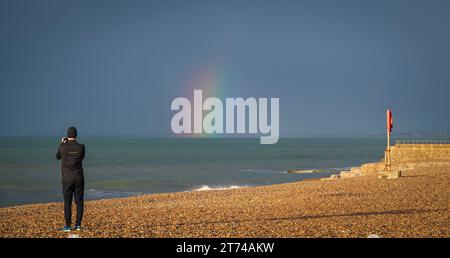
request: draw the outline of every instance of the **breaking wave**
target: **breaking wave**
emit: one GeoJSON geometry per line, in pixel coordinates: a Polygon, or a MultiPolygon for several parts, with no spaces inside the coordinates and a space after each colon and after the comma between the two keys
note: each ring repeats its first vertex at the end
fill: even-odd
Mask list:
{"type": "Polygon", "coordinates": [[[348,170],[352,167],[343,167],[341,168],[333,168],[315,169],[296,169],[288,170],[284,171],[284,173],[288,173],[305,174],[314,173],[333,172],[338,172],[346,170],[348,170]]]}
{"type": "Polygon", "coordinates": [[[230,185],[232,186],[213,186],[203,185],[193,190],[194,191],[202,191],[219,190],[226,190],[233,189],[244,188],[248,186],[230,185]]]}

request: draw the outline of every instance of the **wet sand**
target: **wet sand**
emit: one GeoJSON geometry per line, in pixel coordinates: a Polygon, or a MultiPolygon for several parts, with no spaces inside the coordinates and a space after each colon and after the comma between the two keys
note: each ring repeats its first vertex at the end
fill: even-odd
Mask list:
{"type": "MultiPolygon", "coordinates": [[[[85,214],[82,231],[74,233],[82,237],[366,237],[371,234],[376,234],[382,237],[450,237],[450,166],[420,167],[404,172],[400,179],[378,179],[375,175],[371,175],[337,179],[306,181],[277,185],[226,190],[146,195],[126,198],[89,201],[85,203],[85,214]]],[[[0,237],[68,237],[69,233],[56,231],[64,224],[62,203],[46,203],[3,208],[0,209],[0,237]]]]}

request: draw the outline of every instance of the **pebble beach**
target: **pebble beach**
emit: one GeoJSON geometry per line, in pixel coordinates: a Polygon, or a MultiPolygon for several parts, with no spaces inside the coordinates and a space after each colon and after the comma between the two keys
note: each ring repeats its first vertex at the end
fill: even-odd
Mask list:
{"type": "Polygon", "coordinates": [[[82,230],[74,233],[61,232],[56,229],[63,227],[63,203],[46,203],[0,208],[0,237],[7,238],[25,237],[30,238],[64,238],[72,234],[85,238],[97,237],[130,238],[199,237],[349,237],[367,237],[372,234],[381,237],[426,237],[450,237],[450,165],[419,167],[403,172],[399,179],[380,179],[374,174],[347,178],[310,180],[276,185],[225,190],[144,195],[134,197],[89,201],[85,202],[85,213],[82,230]]]}

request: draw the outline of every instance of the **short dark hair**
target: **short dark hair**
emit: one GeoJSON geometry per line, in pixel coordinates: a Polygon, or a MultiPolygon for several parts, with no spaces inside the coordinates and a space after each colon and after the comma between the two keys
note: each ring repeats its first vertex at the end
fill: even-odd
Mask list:
{"type": "Polygon", "coordinates": [[[72,126],[73,127],[69,127],[67,130],[67,137],[70,138],[76,138],[77,136],[77,130],[76,128],[72,126]]]}

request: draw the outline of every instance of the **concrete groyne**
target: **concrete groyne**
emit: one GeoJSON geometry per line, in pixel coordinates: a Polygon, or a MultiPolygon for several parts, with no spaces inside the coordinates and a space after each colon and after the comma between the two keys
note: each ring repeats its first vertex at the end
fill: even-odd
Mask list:
{"type": "MultiPolygon", "coordinates": [[[[419,141],[411,141],[411,143],[399,143],[390,147],[391,164],[390,171],[392,171],[399,175],[403,171],[414,169],[418,167],[435,166],[446,166],[450,164],[450,143],[426,143],[419,141]]],[[[357,176],[372,175],[376,175],[385,172],[386,170],[384,159],[378,162],[364,164],[358,167],[354,167],[349,170],[343,171],[338,175],[332,175],[331,178],[349,178],[357,176]]]]}

